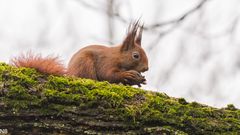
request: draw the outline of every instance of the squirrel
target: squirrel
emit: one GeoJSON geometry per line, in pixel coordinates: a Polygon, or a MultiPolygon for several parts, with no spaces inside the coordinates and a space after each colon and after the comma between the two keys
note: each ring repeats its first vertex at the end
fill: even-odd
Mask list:
{"type": "Polygon", "coordinates": [[[141,88],[141,84],[146,84],[146,78],[140,74],[148,70],[148,59],[145,52],[141,46],[142,35],[143,29],[143,25],[139,25],[139,20],[129,25],[128,32],[126,37],[120,45],[112,47],[108,47],[101,45],[91,45],[83,48],[73,55],[69,63],[67,68],[59,61],[58,57],[54,57],[50,56],[44,58],[40,55],[33,55],[31,52],[12,59],[10,63],[17,67],[25,67],[34,68],[40,72],[48,74],[59,75],[64,75],[91,79],[101,81],[107,81],[111,83],[121,83],[125,85],[137,85],[141,88]]]}

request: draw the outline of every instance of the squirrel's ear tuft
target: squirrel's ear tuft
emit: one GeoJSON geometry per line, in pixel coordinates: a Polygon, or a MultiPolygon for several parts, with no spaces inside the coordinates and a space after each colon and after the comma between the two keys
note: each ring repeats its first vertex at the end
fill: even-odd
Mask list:
{"type": "Polygon", "coordinates": [[[142,37],[143,27],[144,29],[144,24],[142,24],[139,28],[138,33],[136,39],[136,43],[141,46],[142,37]]]}
{"type": "Polygon", "coordinates": [[[140,45],[142,45],[138,43],[141,43],[141,39],[143,24],[141,27],[139,24],[139,20],[135,21],[134,23],[132,23],[129,25],[127,35],[122,44],[121,52],[122,51],[127,51],[135,47],[135,42],[140,45]],[[136,37],[137,35],[137,39],[136,37]]]}

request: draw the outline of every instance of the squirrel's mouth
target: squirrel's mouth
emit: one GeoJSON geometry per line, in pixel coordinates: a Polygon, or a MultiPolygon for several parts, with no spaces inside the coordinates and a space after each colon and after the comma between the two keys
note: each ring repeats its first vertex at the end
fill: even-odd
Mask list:
{"type": "Polygon", "coordinates": [[[141,74],[145,72],[144,71],[140,72],[142,71],[138,72],[139,74],[138,73],[139,77],[143,78],[142,79],[142,82],[141,83],[145,85],[147,84],[146,81],[145,76],[141,74]]]}
{"type": "Polygon", "coordinates": [[[148,71],[148,67],[143,67],[145,68],[142,68],[137,72],[142,73],[143,73],[147,71],[148,71]]]}

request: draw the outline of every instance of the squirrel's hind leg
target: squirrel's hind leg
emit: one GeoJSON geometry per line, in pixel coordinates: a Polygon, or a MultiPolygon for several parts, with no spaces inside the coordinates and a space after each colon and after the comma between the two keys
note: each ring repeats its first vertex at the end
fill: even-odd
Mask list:
{"type": "Polygon", "coordinates": [[[73,64],[70,63],[69,65],[67,74],[70,76],[75,76],[77,77],[90,79],[97,80],[96,72],[93,60],[92,61],[91,57],[82,57],[84,58],[79,58],[77,62],[72,62],[73,64]]]}

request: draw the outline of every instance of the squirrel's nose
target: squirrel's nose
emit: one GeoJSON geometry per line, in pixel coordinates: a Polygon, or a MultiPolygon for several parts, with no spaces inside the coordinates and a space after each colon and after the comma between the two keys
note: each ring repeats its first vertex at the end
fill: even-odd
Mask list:
{"type": "Polygon", "coordinates": [[[148,71],[148,67],[144,67],[143,70],[143,72],[148,71]]]}

